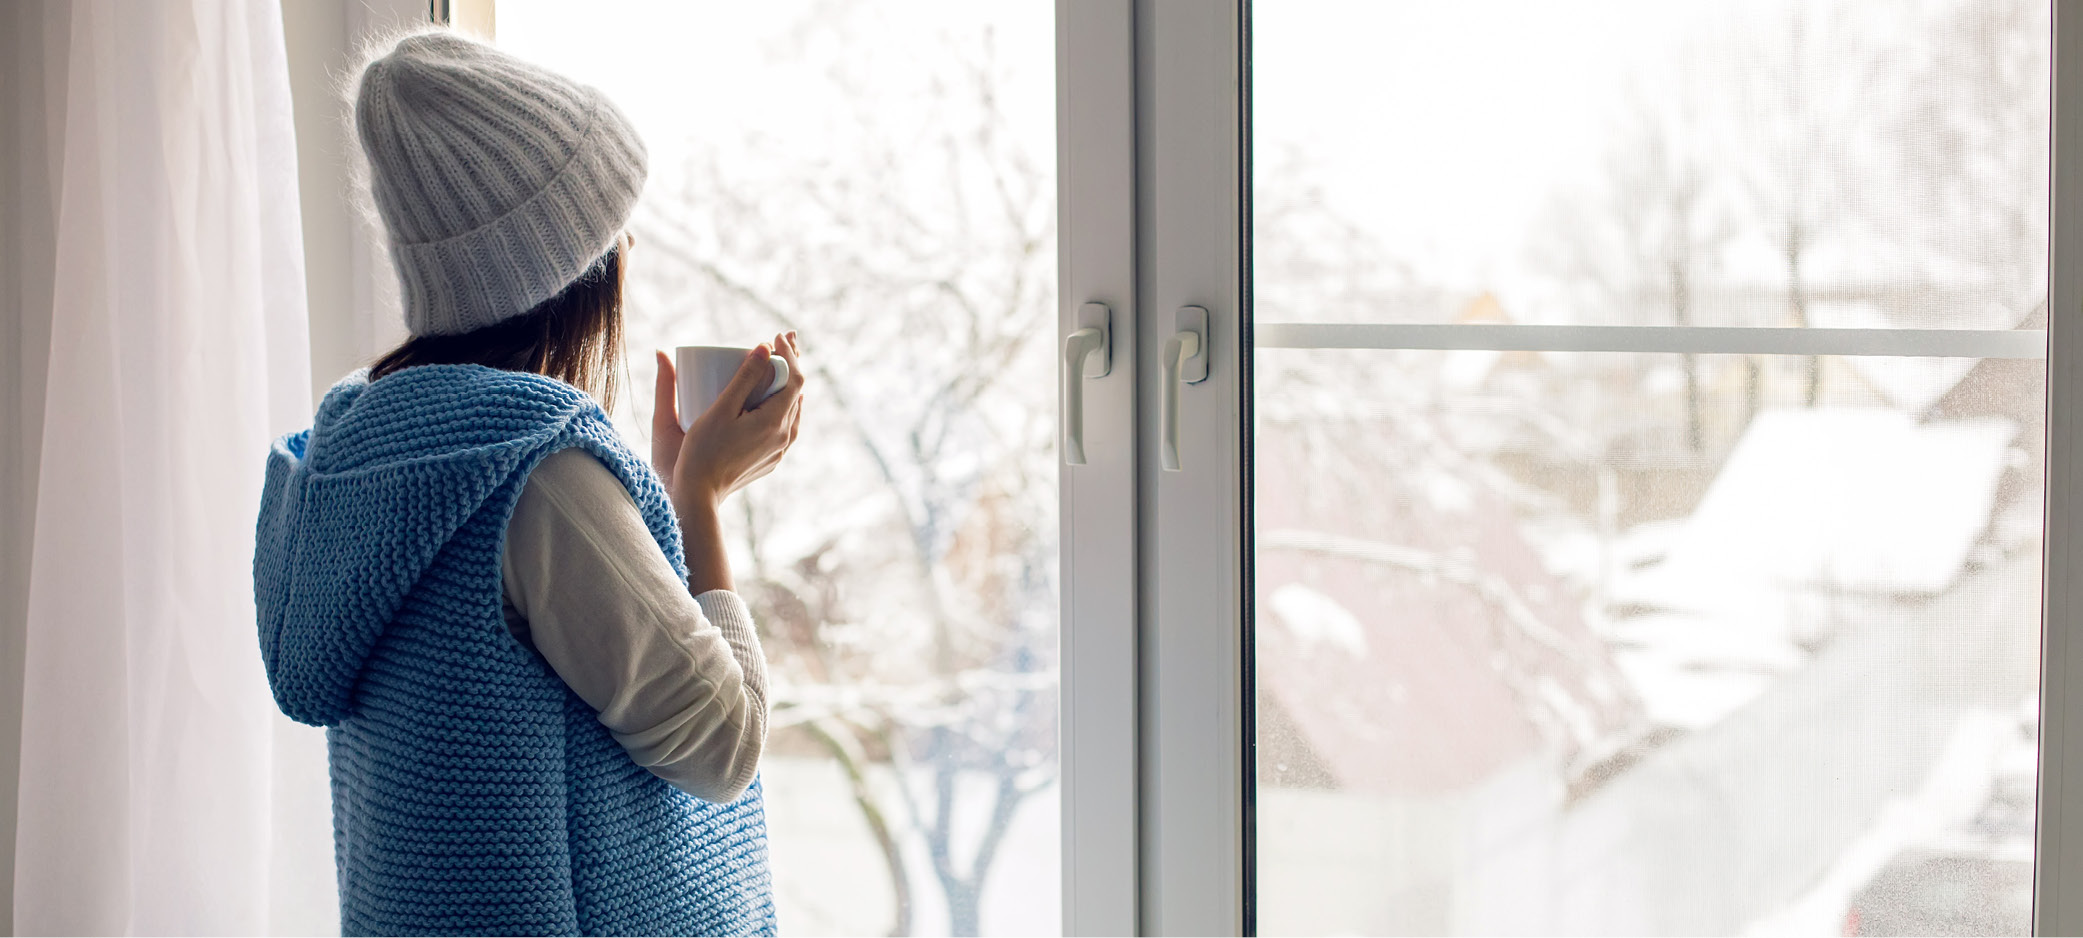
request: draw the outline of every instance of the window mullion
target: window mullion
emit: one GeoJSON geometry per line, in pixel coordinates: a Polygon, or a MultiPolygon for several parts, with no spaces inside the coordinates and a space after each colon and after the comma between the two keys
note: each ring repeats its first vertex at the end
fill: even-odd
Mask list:
{"type": "Polygon", "coordinates": [[[1249,934],[1253,929],[1248,908],[1249,711],[1246,698],[1245,635],[1249,610],[1246,452],[1248,367],[1244,346],[1244,204],[1243,4],[1194,0],[1140,0],[1137,10],[1140,283],[1141,403],[1143,414],[1158,414],[1163,394],[1159,356],[1192,315],[1181,316],[1182,307],[1205,309],[1206,378],[1177,389],[1177,472],[1160,467],[1158,419],[1143,420],[1139,439],[1143,604],[1143,932],[1151,934],[1249,934]]]}

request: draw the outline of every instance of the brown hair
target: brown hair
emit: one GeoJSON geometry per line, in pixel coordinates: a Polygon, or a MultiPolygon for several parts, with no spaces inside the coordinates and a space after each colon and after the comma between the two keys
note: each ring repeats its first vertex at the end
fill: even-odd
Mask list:
{"type": "Polygon", "coordinates": [[[370,381],[413,366],[441,364],[477,364],[510,371],[530,372],[556,378],[594,396],[606,410],[614,406],[622,341],[622,247],[619,243],[563,290],[517,317],[463,334],[414,336],[382,357],[371,367],[370,381]]]}

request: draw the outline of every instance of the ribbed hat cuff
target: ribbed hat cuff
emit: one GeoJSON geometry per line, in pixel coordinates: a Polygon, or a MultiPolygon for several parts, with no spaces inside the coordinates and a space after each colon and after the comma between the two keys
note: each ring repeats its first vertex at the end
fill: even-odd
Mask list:
{"type": "Polygon", "coordinates": [[[593,110],[589,129],[570,159],[549,184],[513,210],[476,230],[434,242],[390,246],[399,273],[406,325],[413,335],[460,334],[515,317],[557,294],[606,253],[629,218],[644,182],[646,154],[629,124],[599,92],[589,89],[593,110]]]}

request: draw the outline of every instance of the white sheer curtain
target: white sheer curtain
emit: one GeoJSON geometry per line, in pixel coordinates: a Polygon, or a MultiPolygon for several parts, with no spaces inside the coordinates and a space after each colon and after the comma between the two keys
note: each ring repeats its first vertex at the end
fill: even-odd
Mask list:
{"type": "Polygon", "coordinates": [[[13,0],[0,27],[10,154],[6,202],[11,318],[9,448],[14,449],[10,543],[22,564],[23,678],[13,920],[18,934],[172,934],[310,932],[336,928],[321,734],[288,724],[272,708],[260,666],[251,598],[252,533],[266,447],[272,436],[309,423],[311,386],[291,107],[278,0],[13,0]]]}

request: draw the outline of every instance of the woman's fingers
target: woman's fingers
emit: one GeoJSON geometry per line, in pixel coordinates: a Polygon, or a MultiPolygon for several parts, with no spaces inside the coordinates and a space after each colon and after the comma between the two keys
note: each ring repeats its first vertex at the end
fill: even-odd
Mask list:
{"type": "Polygon", "coordinates": [[[676,401],[676,375],[673,363],[663,350],[656,351],[657,368],[652,427],[652,450],[653,464],[660,474],[669,478],[684,435],[678,420],[676,401]]]}
{"type": "Polygon", "coordinates": [[[793,373],[787,385],[751,414],[755,418],[765,421],[768,431],[777,434],[777,440],[798,417],[802,395],[802,386],[793,373]],[[770,404],[778,406],[765,406],[770,404]]]}
{"type": "Polygon", "coordinates": [[[772,372],[768,362],[771,357],[771,349],[764,343],[750,350],[720,394],[713,407],[731,406],[731,415],[747,411],[752,405],[751,399],[756,392],[770,383],[772,379],[772,372]]]}
{"type": "Polygon", "coordinates": [[[655,356],[657,366],[654,393],[654,432],[668,424],[677,428],[676,397],[676,377],[673,363],[663,350],[657,350],[655,356]]]}
{"type": "Polygon", "coordinates": [[[773,418],[786,419],[787,414],[793,411],[796,398],[806,381],[806,376],[800,363],[793,332],[777,334],[773,342],[774,353],[780,356],[788,365],[789,376],[783,387],[756,409],[769,412],[773,418]],[[771,409],[765,406],[768,402],[779,405],[771,409]]]}
{"type": "Polygon", "coordinates": [[[800,363],[800,352],[793,331],[777,335],[774,345],[776,351],[787,363],[791,371],[786,390],[800,389],[808,378],[800,363]]]}
{"type": "Polygon", "coordinates": [[[682,437],[676,456],[692,490],[728,494],[774,471],[799,434],[806,376],[798,357],[800,349],[794,333],[782,333],[750,352],[712,408],[695,421],[693,429],[682,437]],[[772,383],[773,367],[783,362],[789,364],[789,378],[777,393],[749,409],[743,406],[772,383]]]}
{"type": "Polygon", "coordinates": [[[775,335],[772,346],[775,354],[788,364],[789,378],[770,400],[783,406],[778,408],[781,426],[792,423],[800,412],[800,403],[802,391],[807,381],[806,369],[802,365],[795,333],[791,331],[775,335]]]}
{"type": "Polygon", "coordinates": [[[752,419],[769,421],[769,425],[760,430],[761,452],[757,462],[741,477],[738,488],[774,472],[797,437],[803,398],[799,395],[785,407],[764,407],[748,416],[752,419]]]}

